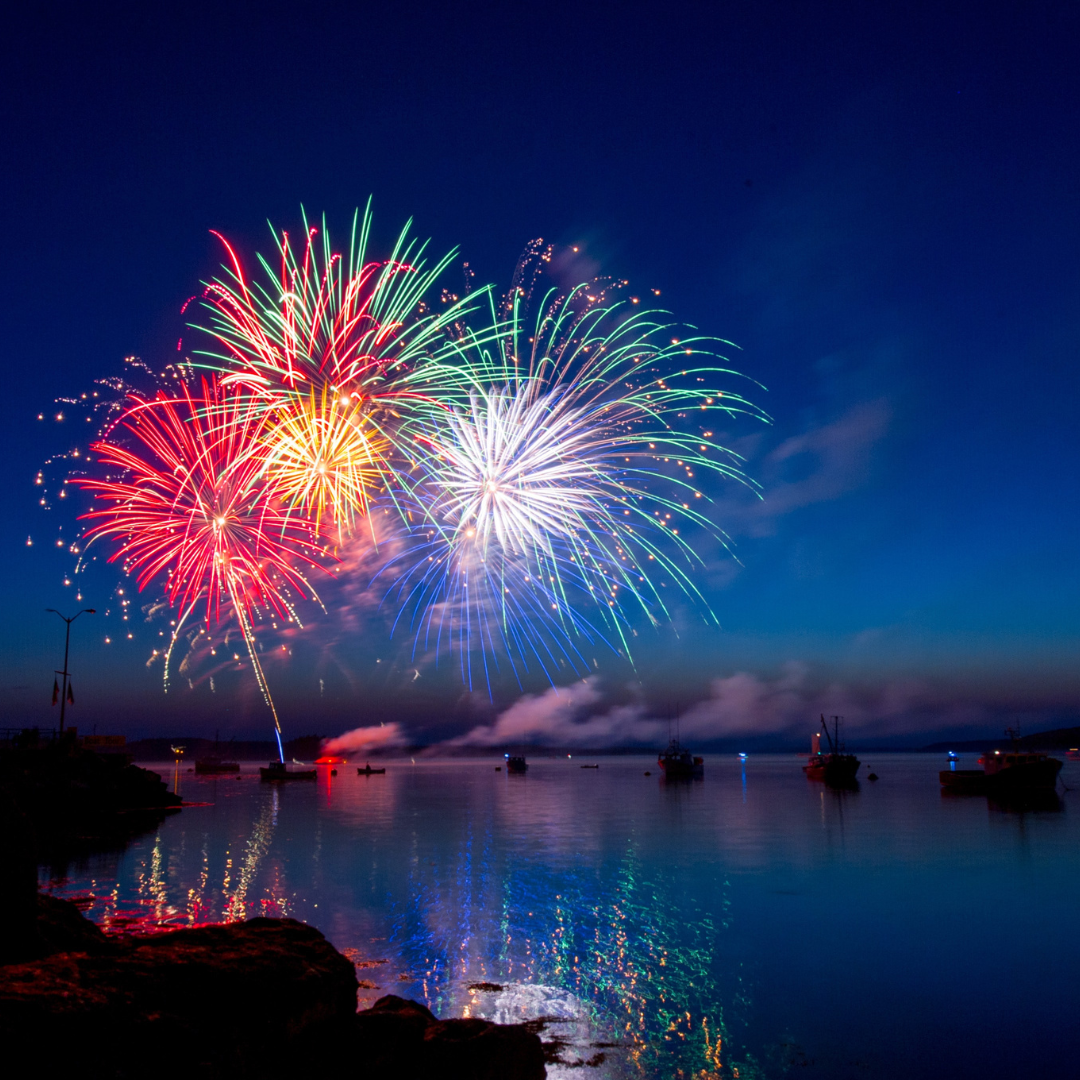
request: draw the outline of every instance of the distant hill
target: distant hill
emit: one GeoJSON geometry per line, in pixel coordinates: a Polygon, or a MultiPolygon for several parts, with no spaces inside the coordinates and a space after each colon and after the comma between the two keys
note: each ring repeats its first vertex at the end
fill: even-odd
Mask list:
{"type": "MultiPolygon", "coordinates": [[[[1067,749],[1080,746],[1080,727],[1068,727],[1022,736],[1019,742],[1022,749],[1029,750],[1054,750],[1067,749]]],[[[1003,735],[976,740],[941,742],[934,743],[922,748],[924,752],[968,751],[968,752],[1002,748],[1008,744],[1008,739],[1003,735]]]]}

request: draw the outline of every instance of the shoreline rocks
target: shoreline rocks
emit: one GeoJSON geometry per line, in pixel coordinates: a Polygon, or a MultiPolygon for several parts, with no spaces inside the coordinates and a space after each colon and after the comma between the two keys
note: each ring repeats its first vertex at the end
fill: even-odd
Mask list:
{"type": "Polygon", "coordinates": [[[295,920],[258,918],[239,923],[169,931],[137,938],[107,936],[72,903],[37,893],[37,867],[44,862],[55,870],[91,852],[121,848],[137,834],[154,828],[181,804],[157,774],[131,765],[125,757],[93,753],[67,738],[41,743],[31,733],[0,751],[0,863],[6,875],[0,893],[0,1038],[6,1060],[32,1062],[36,1077],[80,1075],[88,1080],[134,1080],[150,1074],[162,1080],[258,1080],[321,1076],[339,1069],[366,1080],[541,1080],[546,1075],[541,1040],[524,1025],[503,1026],[476,1019],[438,1020],[424,1005],[389,995],[358,1014],[356,968],[318,930],[295,920]]]}
{"type": "Polygon", "coordinates": [[[41,741],[32,729],[0,747],[0,862],[5,876],[0,893],[0,964],[29,960],[44,955],[37,889],[38,866],[49,865],[54,876],[61,876],[69,862],[103,851],[122,850],[133,837],[157,827],[168,813],[179,811],[181,800],[169,791],[159,775],[130,764],[124,755],[98,754],[80,747],[72,737],[41,741]]]}
{"type": "Polygon", "coordinates": [[[34,1060],[36,1075],[77,1074],[103,1080],[124,1080],[152,1073],[165,1079],[307,1077],[342,1069],[367,1080],[540,1080],[546,1075],[539,1037],[520,1025],[499,1025],[477,1019],[438,1020],[424,1005],[389,995],[357,1013],[355,964],[337,951],[318,930],[292,919],[256,918],[243,923],[178,930],[133,939],[108,937],[66,901],[41,896],[39,943],[52,954],[0,968],[0,1037],[9,1060],[34,1060]]]}

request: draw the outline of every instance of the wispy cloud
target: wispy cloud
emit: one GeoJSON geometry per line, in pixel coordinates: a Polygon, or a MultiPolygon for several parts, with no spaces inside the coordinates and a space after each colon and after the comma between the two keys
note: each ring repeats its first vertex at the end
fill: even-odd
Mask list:
{"type": "Polygon", "coordinates": [[[873,448],[888,432],[891,416],[890,406],[883,398],[857,404],[832,421],[787,438],[755,461],[753,450],[749,454],[748,470],[761,482],[763,498],[751,500],[741,497],[722,505],[720,517],[729,533],[756,536],[770,535],[775,532],[780,518],[804,507],[837,499],[865,484],[870,475],[873,448]]]}

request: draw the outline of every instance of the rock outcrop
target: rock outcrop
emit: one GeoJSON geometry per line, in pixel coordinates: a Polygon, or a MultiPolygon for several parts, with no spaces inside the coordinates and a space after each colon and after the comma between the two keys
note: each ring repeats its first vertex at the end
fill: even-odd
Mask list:
{"type": "MultiPolygon", "coordinates": [[[[539,1037],[520,1025],[499,1025],[479,1018],[439,1020],[422,1004],[389,995],[378,1000],[373,1007],[357,1014],[352,1025],[355,1036],[351,1039],[353,1067],[363,1063],[358,1073],[373,1080],[425,1080],[430,1077],[451,1080],[543,1080],[546,1074],[543,1049],[539,1037]]],[[[344,1068],[349,1060],[343,1055],[333,1065],[344,1068]]]]}
{"type": "Polygon", "coordinates": [[[247,923],[176,931],[136,940],[109,940],[96,952],[63,952],[37,961],[0,968],[0,1040],[10,1060],[36,1061],[46,1068],[54,1057],[57,1073],[116,1079],[154,1074],[170,1077],[282,1075],[280,1068],[312,1035],[339,1031],[356,1013],[356,979],[353,965],[312,928],[290,919],[254,919],[247,923]]]}
{"type": "Polygon", "coordinates": [[[477,1019],[439,1020],[422,1004],[387,995],[364,1012],[356,1013],[357,982],[354,965],[313,928],[291,919],[255,919],[242,923],[174,931],[142,938],[109,938],[65,901],[44,897],[39,900],[38,948],[63,950],[32,961],[0,967],[0,1041],[8,1061],[33,1061],[35,1075],[120,1080],[151,1074],[164,1080],[227,1077],[231,1080],[347,1075],[370,1080],[542,1080],[546,1073],[540,1039],[522,1026],[503,1026],[477,1019]]]}
{"type": "Polygon", "coordinates": [[[81,748],[72,737],[40,742],[32,729],[0,746],[0,863],[5,877],[0,892],[0,963],[28,961],[55,951],[48,943],[37,894],[38,865],[49,865],[56,876],[62,873],[68,861],[98,851],[123,848],[132,837],[157,826],[167,814],[178,809],[181,799],[169,792],[158,774],[131,765],[124,755],[102,755],[81,748]]]}

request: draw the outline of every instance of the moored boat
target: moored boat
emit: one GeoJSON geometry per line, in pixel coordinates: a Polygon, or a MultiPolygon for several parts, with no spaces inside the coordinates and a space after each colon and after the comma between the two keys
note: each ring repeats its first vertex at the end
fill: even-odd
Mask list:
{"type": "Polygon", "coordinates": [[[385,774],[386,770],[385,767],[379,768],[372,768],[369,763],[366,763],[365,768],[357,767],[357,774],[363,776],[385,774]]]}
{"type": "Polygon", "coordinates": [[[819,780],[833,787],[850,787],[857,784],[857,773],[860,766],[859,759],[853,754],[846,753],[839,737],[841,717],[833,716],[833,733],[830,734],[828,724],[822,714],[820,718],[822,728],[828,743],[828,752],[822,752],[820,744],[821,732],[815,733],[812,739],[811,753],[803,770],[808,779],[819,780]]]}
{"type": "Polygon", "coordinates": [[[657,761],[666,778],[696,778],[703,777],[704,762],[703,757],[694,755],[687,749],[681,746],[680,740],[676,737],[669,742],[668,747],[658,755],[657,761]]]}
{"type": "Polygon", "coordinates": [[[526,758],[522,755],[511,755],[507,753],[504,756],[506,763],[506,768],[508,773],[522,774],[526,772],[528,768],[526,758]]]}
{"type": "Polygon", "coordinates": [[[195,770],[196,774],[209,775],[236,773],[240,772],[240,763],[222,760],[221,758],[212,756],[195,760],[195,770]]]}
{"type": "Polygon", "coordinates": [[[316,780],[317,769],[304,770],[300,769],[289,770],[284,762],[271,762],[265,767],[260,767],[260,777],[264,781],[316,780]]]}
{"type": "Polygon", "coordinates": [[[1008,728],[1005,733],[1011,740],[1013,749],[1005,751],[999,749],[984,753],[977,761],[983,767],[978,770],[941,770],[939,780],[944,790],[956,794],[986,794],[1000,797],[1020,793],[1054,790],[1063,762],[1040,751],[1022,751],[1019,747],[1019,732],[1008,728]]]}
{"type": "Polygon", "coordinates": [[[195,774],[210,775],[236,773],[240,771],[240,766],[238,762],[225,760],[222,756],[219,747],[219,739],[216,733],[212,752],[196,759],[195,764],[195,774]]]}

